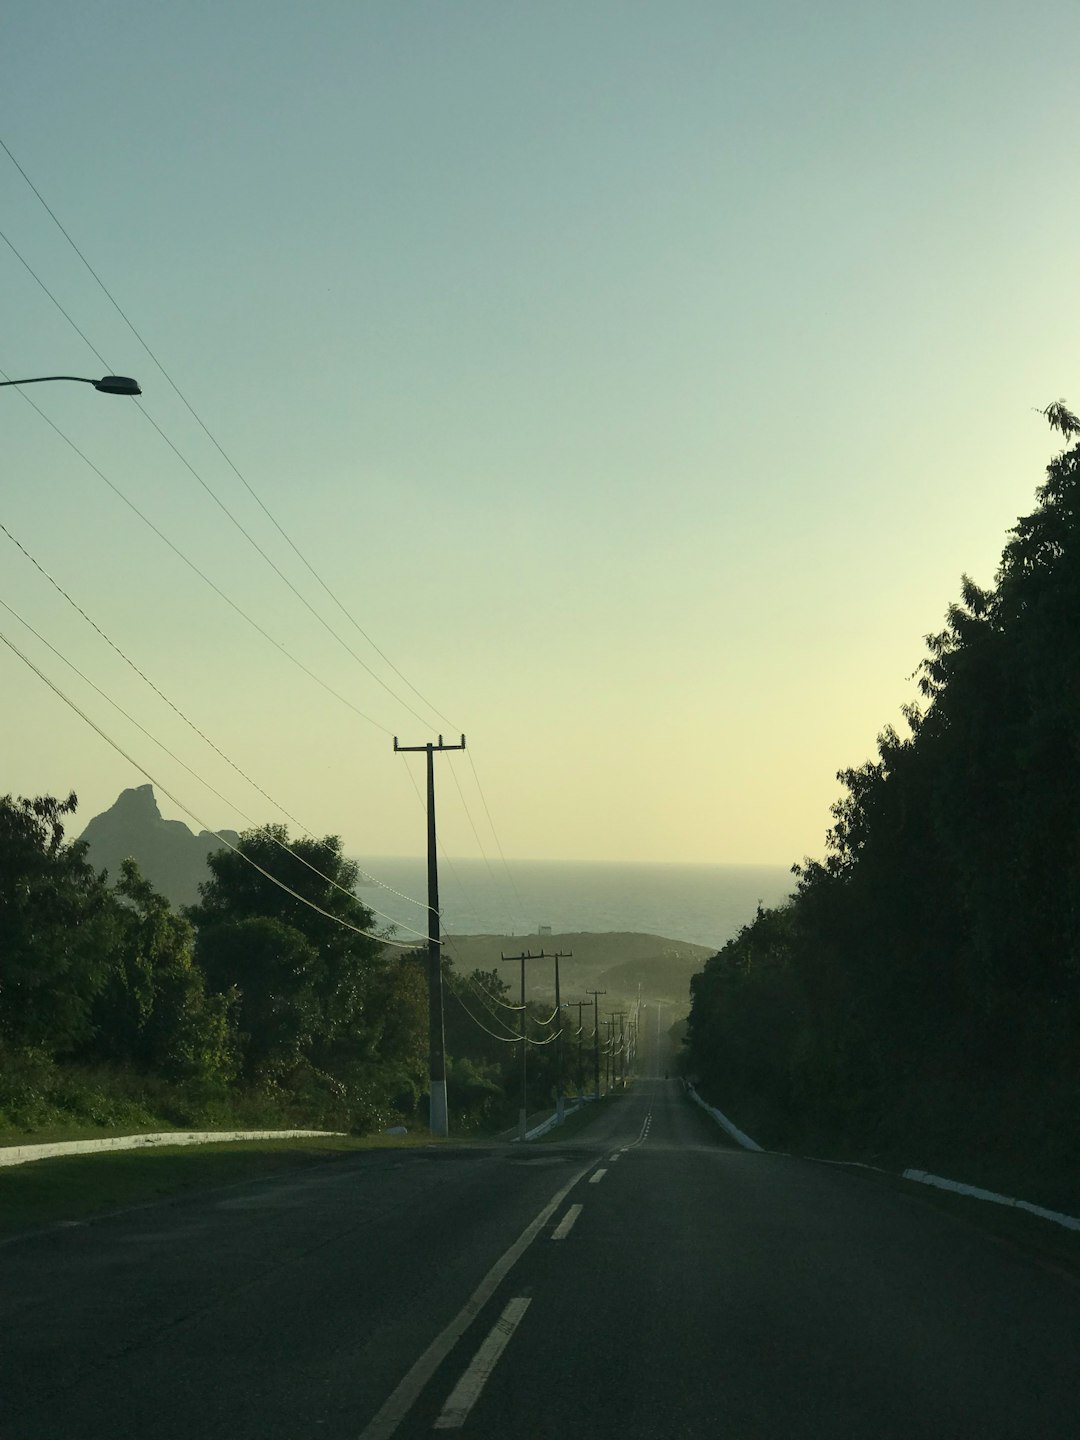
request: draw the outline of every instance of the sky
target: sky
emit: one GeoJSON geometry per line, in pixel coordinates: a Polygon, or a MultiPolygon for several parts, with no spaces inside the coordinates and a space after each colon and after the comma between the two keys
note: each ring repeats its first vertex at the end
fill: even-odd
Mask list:
{"type": "Polygon", "coordinates": [[[466,734],[468,750],[437,759],[440,838],[448,855],[585,860],[787,864],[822,852],[839,770],[872,757],[876,735],[916,693],[913,675],[965,572],[984,585],[1059,445],[1034,407],[1077,401],[1080,90],[1075,84],[1073,0],[754,3],[545,0],[545,4],[246,0],[176,5],[56,1],[9,10],[0,25],[0,364],[5,376],[131,374],[144,389],[138,402],[63,383],[4,388],[0,480],[0,613],[0,657],[0,794],[79,794],[79,827],[129,786],[153,781],[163,814],[213,829],[282,820],[368,856],[422,853],[424,758],[392,749],[466,734]]]}

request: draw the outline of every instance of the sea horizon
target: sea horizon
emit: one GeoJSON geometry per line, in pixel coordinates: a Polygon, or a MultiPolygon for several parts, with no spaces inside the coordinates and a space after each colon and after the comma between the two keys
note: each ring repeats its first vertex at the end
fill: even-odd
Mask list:
{"type": "MultiPolygon", "coordinates": [[[[440,910],[445,934],[539,935],[549,928],[551,934],[634,931],[719,948],[754,918],[758,903],[774,906],[792,892],[796,882],[788,866],[740,863],[517,860],[439,857],[440,910]]],[[[356,856],[362,872],[360,895],[382,924],[394,923],[399,940],[426,934],[426,862],[422,857],[356,856]]]]}

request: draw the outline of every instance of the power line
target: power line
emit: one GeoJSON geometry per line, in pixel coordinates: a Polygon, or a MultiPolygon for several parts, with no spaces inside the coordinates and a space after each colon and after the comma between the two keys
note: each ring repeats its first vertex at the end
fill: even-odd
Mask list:
{"type": "MultiPolygon", "coordinates": [[[[251,484],[229,456],[110,291],[2,138],[0,145],[125,324],[230,468],[283,538],[337,607],[381,658],[430,711],[450,724],[449,719],[415,687],[352,615],[277,520],[251,484]]],[[[139,411],[214,502],[315,619],[385,691],[423,724],[424,718],[368,665],[300,592],[142,405],[139,411]]],[[[109,363],[5,233],[0,232],[0,237],[30,275],[107,370],[109,363]]],[[[471,755],[470,762],[487,818],[518,903],[519,915],[524,915],[524,908],[509,870],[471,755]]],[[[498,890],[487,856],[456,774],[454,780],[494,888],[498,890]]],[[[191,567],[250,622],[249,618],[196,568],[191,567]]],[[[91,463],[54,424],[55,429],[87,463],[91,463]]],[[[188,565],[187,557],[166,541],[188,565]]],[[[146,523],[150,523],[135,506],[131,507],[146,523]]],[[[115,486],[111,486],[122,499],[131,504],[115,486]]],[[[163,540],[164,535],[151,525],[163,540]]],[[[516,928],[511,917],[511,930],[516,928]]]]}
{"type": "MultiPolygon", "coordinates": [[[[361,710],[288,650],[284,643],[276,639],[223,590],[171,540],[149,518],[55,423],[25,392],[20,390],[22,397],[75,453],[161,541],[237,614],[277,650],[337,700],[385,735],[392,735],[392,730],[361,710]]],[[[7,379],[6,372],[0,369],[0,376],[7,379]]]]}
{"type": "Polygon", "coordinates": [[[509,882],[517,903],[519,917],[525,919],[526,911],[509,866],[484,793],[476,767],[472,750],[467,755],[474,779],[486,816],[509,882]]]}
{"type": "MultiPolygon", "coordinates": [[[[5,144],[0,140],[4,149],[137,339],[219,452],[282,536],[345,616],[385,662],[434,714],[445,720],[446,716],[421,694],[359,624],[304,556],[218,442],[102,282],[5,144]]],[[[214,502],[300,602],[319,623],[384,690],[423,724],[425,719],[368,665],[312,605],[249,532],[144,407],[139,403],[138,410],[214,502]]],[[[0,237],[34,280],[107,370],[109,363],[9,238],[0,230],[0,237]]],[[[491,830],[517,901],[519,918],[524,916],[524,907],[510,871],[471,757],[470,764],[491,830]]],[[[465,812],[496,893],[498,886],[460,784],[455,773],[454,778],[465,812]]],[[[517,928],[511,916],[510,931],[517,928]]]]}
{"type": "Polygon", "coordinates": [[[519,1037],[511,1034],[506,1036],[500,1035],[490,1029],[471,1012],[456,988],[451,985],[451,991],[461,1007],[473,1022],[483,1031],[501,1043],[510,1044],[519,1044],[519,1037]]]}
{"type": "Polygon", "coordinates": [[[412,945],[392,940],[384,935],[355,926],[304,897],[262,867],[244,852],[213,829],[131,756],[52,681],[1,631],[0,640],[10,649],[67,705],[123,758],[201,827],[219,841],[221,845],[239,856],[272,883],[312,910],[348,930],[387,945],[406,950],[413,949],[412,945]]]}
{"type": "MultiPolygon", "coordinates": [[[[25,547],[0,520],[0,529],[24,556],[68,603],[114,651],[159,697],[182,720],[224,761],[267,801],[312,838],[316,838],[310,828],[289,812],[281,802],[267,792],[243,770],[180,709],[91,617],[25,547]]],[[[425,908],[423,903],[384,884],[385,889],[421,908],[425,908]]],[[[423,933],[381,912],[374,912],[396,924],[401,923],[405,929],[417,934],[423,933]]],[[[250,819],[240,807],[229,801],[224,802],[234,804],[234,808],[245,818],[250,819]]],[[[382,884],[376,877],[370,876],[376,884],[382,884]]]]}
{"type": "MultiPolygon", "coordinates": [[[[268,554],[149,413],[142,404],[137,404],[139,412],[193,477],[264,561],[309,612],[370,676],[411,714],[422,723],[427,722],[365,662],[311,604],[268,554]]],[[[0,237],[44,292],[69,322],[99,360],[108,369],[108,363],[44,282],[5,234],[0,231],[0,237]]]]}
{"type": "MultiPolygon", "coordinates": [[[[236,802],[225,796],[163,743],[56,648],[13,608],[0,597],[0,606],[18,621],[54,655],[162,751],[220,800],[252,825],[258,824],[236,802]]],[[[271,833],[267,832],[267,837],[279,848],[337,890],[353,899],[357,899],[353,891],[340,884],[271,833]]],[[[423,933],[372,906],[364,905],[372,913],[416,935],[423,933]]],[[[293,821],[313,839],[317,839],[313,833],[298,821],[293,821]]]]}
{"type": "MultiPolygon", "coordinates": [[[[461,785],[456,773],[456,766],[451,762],[449,769],[463,807],[467,819],[471,828],[494,891],[501,901],[499,887],[466,799],[461,785]]],[[[507,912],[505,917],[510,923],[511,934],[516,927],[512,916],[507,912]]]]}
{"type": "MultiPolygon", "coordinates": [[[[364,629],[342,602],[280,524],[253,487],[229,456],[110,291],[4,141],[0,137],[0,145],[113,307],[218,452],[295,554],[342,613],[390,668],[433,714],[457,729],[407,678],[364,629]]],[[[304,599],[193,469],[187,466],[253,545],[311,611],[379,684],[424,725],[428,722],[376,674],[304,599]]],[[[67,313],[11,243],[7,240],[9,246],[69,321],[67,313]]],[[[158,430],[179,456],[181,452],[158,430]]],[[[71,321],[75,329],[83,336],[81,329],[71,321]]]]}
{"type": "Polygon", "coordinates": [[[61,303],[38,275],[4,232],[0,230],[0,237],[19,261],[97,358],[108,373],[112,368],[61,303]]]}

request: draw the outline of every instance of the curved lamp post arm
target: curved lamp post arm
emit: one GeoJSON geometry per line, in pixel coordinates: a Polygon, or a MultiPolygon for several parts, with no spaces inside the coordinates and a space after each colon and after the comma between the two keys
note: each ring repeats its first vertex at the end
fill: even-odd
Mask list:
{"type": "Polygon", "coordinates": [[[33,377],[26,379],[0,381],[0,386],[19,386],[32,383],[41,383],[51,381],[72,381],[91,384],[98,390],[105,393],[136,396],[142,393],[137,381],[130,377],[110,375],[97,380],[88,377],[60,376],[33,377]]]}

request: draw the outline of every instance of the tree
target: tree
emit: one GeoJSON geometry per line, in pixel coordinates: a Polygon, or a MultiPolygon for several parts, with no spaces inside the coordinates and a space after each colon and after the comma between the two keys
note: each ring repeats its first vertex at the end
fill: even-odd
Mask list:
{"type": "Polygon", "coordinates": [[[93,1004],[94,1037],[83,1050],[96,1058],[126,1062],[169,1079],[226,1082],[233,1077],[235,1043],[230,1014],[236,1000],[232,994],[207,994],[205,975],[193,961],[194,931],[189,921],[177,914],[141,874],[134,860],[122,861],[120,878],[114,887],[113,961],[109,977],[93,1004]]]}
{"type": "Polygon", "coordinates": [[[48,796],[29,798],[0,797],[0,1024],[0,1036],[15,1044],[39,1046],[59,1055],[70,1053],[92,1036],[92,1003],[107,982],[111,967],[112,905],[105,881],[84,860],[84,846],[64,842],[64,819],[76,811],[77,799],[73,792],[64,802],[48,796]]]}
{"type": "Polygon", "coordinates": [[[359,868],[343,856],[339,837],[290,841],[285,826],[268,826],[242,834],[238,851],[220,850],[208,858],[212,878],[200,886],[201,902],[187,912],[197,929],[196,957],[217,994],[235,990],[245,1074],[293,1086],[315,1084],[336,1102],[376,1118],[395,1096],[414,1094],[422,1072],[426,1015],[421,981],[407,963],[389,957],[383,940],[373,932],[374,917],[353,892],[359,868]]]}

